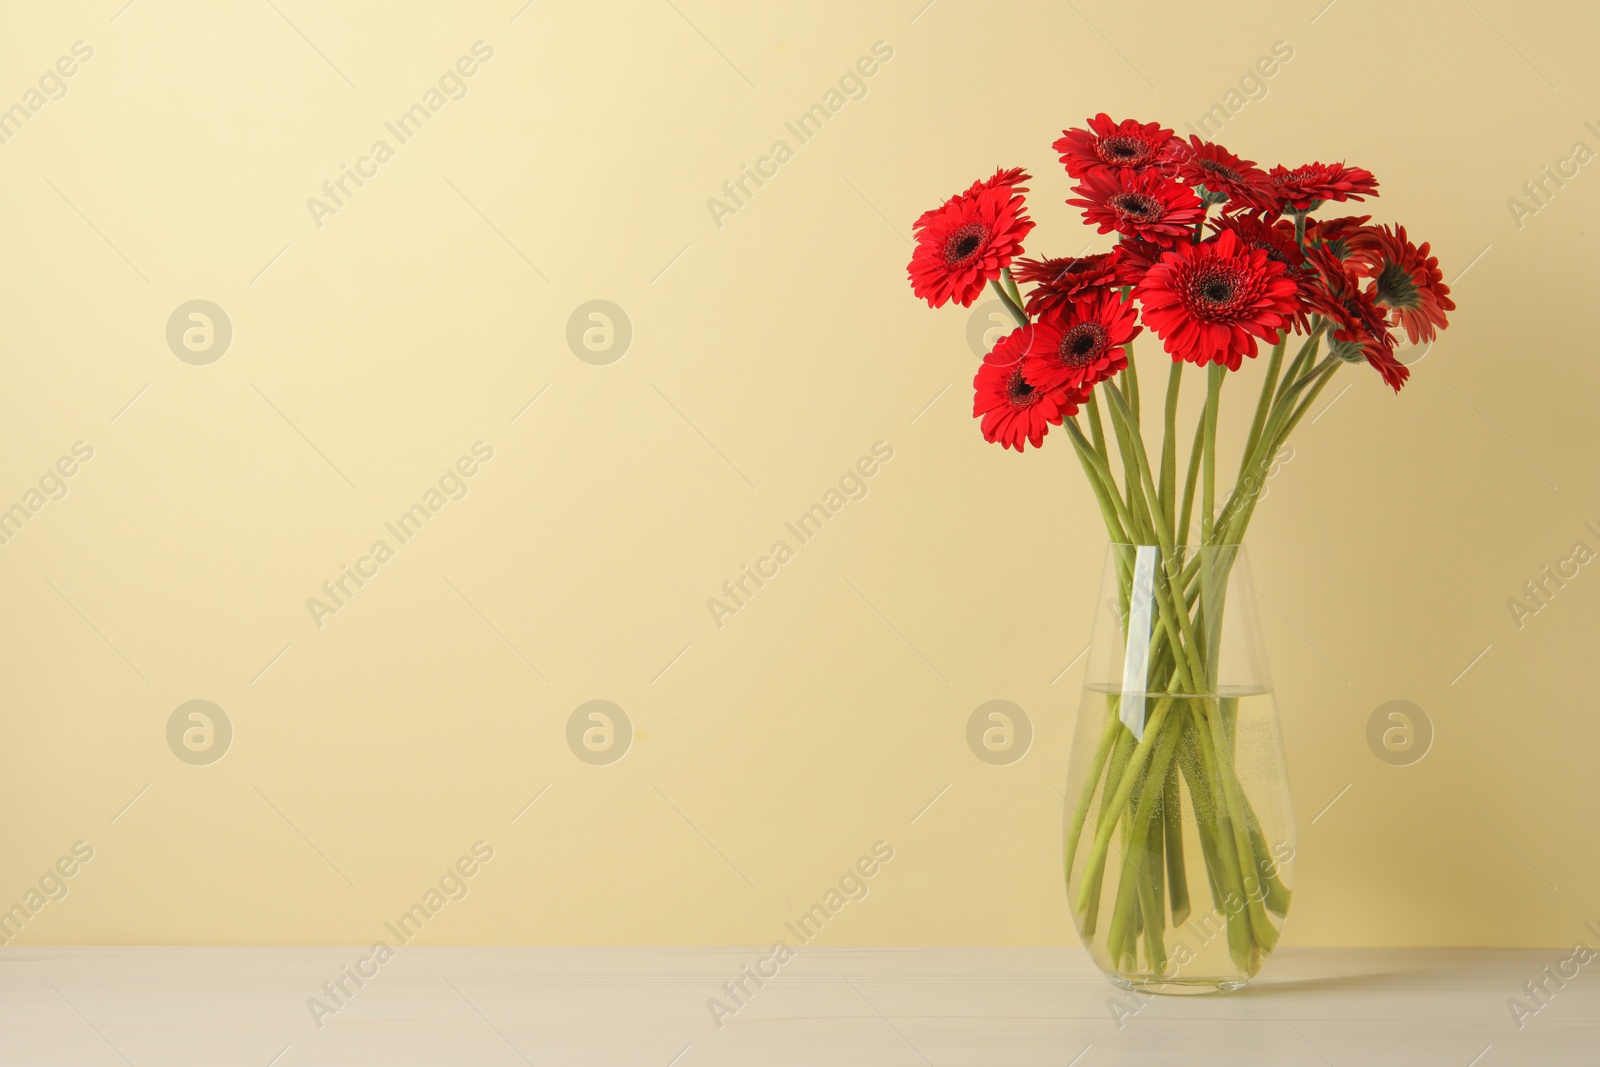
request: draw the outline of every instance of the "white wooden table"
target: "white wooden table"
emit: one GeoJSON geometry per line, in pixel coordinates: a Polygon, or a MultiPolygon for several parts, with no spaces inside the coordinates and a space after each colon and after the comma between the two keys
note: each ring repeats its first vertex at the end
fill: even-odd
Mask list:
{"type": "Polygon", "coordinates": [[[329,983],[367,954],[358,948],[13,948],[0,949],[0,1064],[287,1067],[360,1064],[405,1065],[634,1064],[652,1067],[719,1065],[972,1065],[1106,1067],[1121,1065],[1504,1067],[1508,1065],[1600,1064],[1600,959],[1558,985],[1541,970],[1568,957],[1562,950],[1282,950],[1251,989],[1227,996],[1139,999],[1110,987],[1079,949],[805,949],[736,1005],[721,986],[765,953],[741,949],[403,948],[359,986],[346,977],[343,1003],[317,1027],[306,1002],[329,983]],[[1513,996],[1536,1008],[1523,983],[1545,980],[1544,1005],[1517,1024],[1507,1004],[1513,996]],[[717,1026],[706,1001],[714,996],[739,1009],[717,1026]]]}

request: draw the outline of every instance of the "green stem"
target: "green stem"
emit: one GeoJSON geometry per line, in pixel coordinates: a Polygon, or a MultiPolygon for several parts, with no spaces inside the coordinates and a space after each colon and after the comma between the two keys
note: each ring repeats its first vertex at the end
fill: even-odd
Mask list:
{"type": "MultiPolygon", "coordinates": [[[[1144,931],[1147,968],[1153,974],[1163,974],[1168,967],[1164,933],[1166,904],[1163,893],[1162,868],[1165,861],[1163,819],[1160,807],[1156,806],[1146,818],[1136,824],[1141,830],[1138,852],[1132,853],[1140,866],[1138,887],[1142,912],[1147,918],[1144,931]]],[[[1147,783],[1145,796],[1158,797],[1164,792],[1162,787],[1147,783]]],[[[1176,732],[1168,729],[1169,736],[1176,732]]]]}
{"type": "Polygon", "coordinates": [[[1246,464],[1254,451],[1265,425],[1281,368],[1287,341],[1287,331],[1279,333],[1279,341],[1274,345],[1247,441],[1241,459],[1240,478],[1244,477],[1246,464]]]}
{"type": "MultiPolygon", "coordinates": [[[[1119,789],[1129,762],[1129,756],[1136,742],[1130,730],[1121,727],[1120,719],[1115,715],[1111,715],[1118,728],[1114,730],[1116,739],[1106,774],[1106,781],[1096,822],[1096,838],[1104,827],[1109,835],[1122,816],[1122,808],[1112,808],[1112,801],[1119,789]]],[[[1097,922],[1102,891],[1103,871],[1092,878],[1086,875],[1080,887],[1080,898],[1086,888],[1089,894],[1084,905],[1079,909],[1081,928],[1085,936],[1093,936],[1097,922]]]]}
{"type": "Polygon", "coordinates": [[[1208,369],[1204,441],[1203,479],[1202,544],[1214,544],[1216,435],[1222,378],[1226,368],[1213,362],[1208,369]]]}
{"type": "Polygon", "coordinates": [[[1107,450],[1106,440],[1099,408],[1095,395],[1092,391],[1085,402],[1084,406],[1089,415],[1090,431],[1094,444],[1094,448],[1103,460],[1109,461],[1109,454],[1107,450]]]}
{"type": "Polygon", "coordinates": [[[1162,814],[1166,864],[1172,924],[1174,928],[1181,927],[1191,913],[1184,855],[1182,815],[1183,811],[1177,765],[1169,767],[1162,800],[1162,814]]]}
{"type": "Polygon", "coordinates": [[[1218,814],[1207,779],[1202,770],[1198,734],[1192,711],[1182,725],[1183,733],[1175,759],[1184,780],[1188,783],[1192,810],[1200,838],[1215,910],[1222,911],[1223,904],[1218,865],[1220,860],[1215,833],[1218,814]]]}
{"type": "Polygon", "coordinates": [[[1284,394],[1312,359],[1326,325],[1325,321],[1319,318],[1312,330],[1311,334],[1307,335],[1292,362],[1280,381],[1277,395],[1274,399],[1274,404],[1282,400],[1284,394]]]}
{"type": "Polygon", "coordinates": [[[1235,488],[1220,517],[1229,543],[1240,543],[1259,496],[1258,480],[1294,428],[1342,362],[1330,355],[1313,373],[1305,375],[1281,392],[1265,431],[1249,464],[1252,474],[1250,483],[1242,481],[1235,488]],[[1295,399],[1303,390],[1306,397],[1297,404],[1295,399]]]}
{"type": "Polygon", "coordinates": [[[1099,503],[1109,532],[1115,543],[1128,543],[1133,524],[1124,504],[1115,488],[1115,482],[1104,459],[1088,442],[1074,419],[1066,419],[1063,424],[1074,443],[1077,453],[1099,503]]]}
{"type": "Polygon", "coordinates": [[[1002,285],[999,279],[992,279],[990,283],[993,289],[1019,326],[1028,326],[1029,319],[1021,306],[1019,300],[1014,300],[1002,285]]]}
{"type": "Polygon", "coordinates": [[[1002,268],[1001,277],[1008,292],[1016,305],[1020,306],[1023,304],[1023,300],[1013,277],[1008,267],[1002,268]]]}
{"type": "Polygon", "coordinates": [[[1343,362],[1343,360],[1327,363],[1321,373],[1321,377],[1314,382],[1293,414],[1285,424],[1279,435],[1279,443],[1280,447],[1312,405],[1322,390],[1326,386],[1343,362]]]}
{"type": "MultiPolygon", "coordinates": [[[[1131,342],[1125,346],[1125,352],[1127,364],[1120,376],[1126,384],[1126,398],[1133,414],[1132,423],[1135,428],[1139,427],[1140,419],[1140,390],[1133,346],[1131,342]]],[[[1125,293],[1123,300],[1128,299],[1125,293]]]]}
{"type": "MultiPolygon", "coordinates": [[[[1224,800],[1233,847],[1244,893],[1244,906],[1255,941],[1262,949],[1269,951],[1275,946],[1278,932],[1266,915],[1262,900],[1252,888],[1252,879],[1246,872],[1254,873],[1253,852],[1244,818],[1245,803],[1237,791],[1231,772],[1232,750],[1223,734],[1222,717],[1218,714],[1210,716],[1211,742],[1217,761],[1217,790],[1224,800]]],[[[1254,885],[1261,883],[1257,877],[1254,885]]]]}
{"type": "Polygon", "coordinates": [[[1122,780],[1133,787],[1125,806],[1118,805],[1118,812],[1126,815],[1117,904],[1108,936],[1108,944],[1121,946],[1121,952],[1131,955],[1138,932],[1132,924],[1136,916],[1142,916],[1148,947],[1148,961],[1156,972],[1165,969],[1165,954],[1161,932],[1164,922],[1164,908],[1159,896],[1161,889],[1160,873],[1155,866],[1159,861],[1153,850],[1158,846],[1150,838],[1153,830],[1159,839],[1160,830],[1153,817],[1155,800],[1161,793],[1177,732],[1171,729],[1163,729],[1152,753],[1147,775],[1130,769],[1122,780]]]}
{"type": "Polygon", "coordinates": [[[1181,387],[1182,371],[1185,363],[1174,360],[1170,371],[1166,397],[1163,445],[1160,478],[1160,504],[1169,527],[1177,532],[1176,519],[1176,414],[1181,387]]]}
{"type": "Polygon", "coordinates": [[[1114,704],[1105,726],[1078,803],[1073,814],[1065,846],[1064,877],[1069,880],[1075,855],[1093,798],[1121,726],[1114,704]]]}
{"type": "Polygon", "coordinates": [[[1316,378],[1330,367],[1342,362],[1341,358],[1333,354],[1329,354],[1319,363],[1294,381],[1286,392],[1284,398],[1285,402],[1291,401],[1295,395],[1310,386],[1316,378]]]}
{"type": "Polygon", "coordinates": [[[1230,955],[1235,965],[1248,972],[1253,970],[1251,958],[1255,951],[1253,930],[1246,913],[1239,860],[1227,805],[1222,794],[1216,754],[1213,749],[1200,708],[1191,708],[1196,727],[1196,748],[1201,766],[1201,773],[1214,804],[1215,817],[1211,824],[1216,830],[1215,846],[1217,854],[1216,875],[1221,893],[1221,905],[1225,914],[1230,955]]]}
{"type": "Polygon", "coordinates": [[[1162,728],[1172,703],[1171,696],[1163,696],[1146,724],[1143,737],[1134,746],[1123,767],[1114,794],[1108,789],[1109,801],[1102,801],[1101,818],[1084,871],[1084,880],[1080,886],[1077,909],[1081,917],[1087,912],[1091,887],[1102,876],[1113,830],[1129,800],[1135,781],[1162,735],[1162,728]]]}
{"type": "Polygon", "coordinates": [[[1110,412],[1113,432],[1116,438],[1124,476],[1124,486],[1130,510],[1134,515],[1143,539],[1138,543],[1149,544],[1148,534],[1155,529],[1156,516],[1150,505],[1157,495],[1153,490],[1146,492],[1146,484],[1149,480],[1146,462],[1142,462],[1142,438],[1132,424],[1126,402],[1113,382],[1107,381],[1104,385],[1105,393],[1111,401],[1110,412]]]}
{"type": "Polygon", "coordinates": [[[1196,487],[1203,454],[1203,434],[1206,421],[1203,413],[1201,418],[1197,420],[1194,438],[1192,444],[1180,516],[1175,527],[1175,533],[1185,545],[1191,544],[1191,519],[1196,487]]]}
{"type": "MultiPolygon", "coordinates": [[[[1154,584],[1155,592],[1161,603],[1157,616],[1162,625],[1168,629],[1170,646],[1174,654],[1174,669],[1183,691],[1202,693],[1208,690],[1193,688],[1197,679],[1204,679],[1204,671],[1198,653],[1190,616],[1187,611],[1180,612],[1172,592],[1171,580],[1166,567],[1157,567],[1154,584]],[[1177,654],[1181,650],[1187,654],[1187,660],[1177,654]],[[1182,635],[1178,634],[1177,627],[1182,627],[1182,635]]],[[[1143,449],[1142,439],[1127,426],[1128,406],[1113,382],[1104,385],[1111,402],[1113,422],[1121,441],[1131,446],[1138,479],[1129,476],[1129,496],[1142,484],[1141,495],[1156,496],[1148,462],[1143,449]]],[[[1152,519],[1154,533],[1165,558],[1173,559],[1173,542],[1160,514],[1150,515],[1147,508],[1144,513],[1152,519]]]]}

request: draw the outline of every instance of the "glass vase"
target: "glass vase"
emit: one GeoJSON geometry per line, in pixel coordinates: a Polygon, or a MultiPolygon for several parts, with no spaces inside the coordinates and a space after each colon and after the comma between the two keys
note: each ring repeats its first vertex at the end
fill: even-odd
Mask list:
{"type": "Polygon", "coordinates": [[[1068,897],[1080,937],[1103,972],[1119,987],[1154,993],[1227,992],[1242,987],[1276,946],[1290,902],[1295,851],[1295,829],[1278,718],[1258,623],[1254,591],[1244,546],[1161,547],[1114,544],[1108,549],[1092,630],[1090,652],[1067,778],[1064,856],[1068,897]]]}

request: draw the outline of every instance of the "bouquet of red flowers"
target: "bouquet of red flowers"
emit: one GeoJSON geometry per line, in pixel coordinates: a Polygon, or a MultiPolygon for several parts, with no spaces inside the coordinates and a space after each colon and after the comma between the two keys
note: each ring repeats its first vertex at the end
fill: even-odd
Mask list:
{"type": "MultiPolygon", "coordinates": [[[[1113,423],[1138,426],[1138,374],[1128,359],[1132,340],[1147,326],[1173,360],[1166,415],[1174,417],[1183,363],[1207,368],[1210,394],[1265,342],[1272,352],[1242,472],[1271,455],[1342,363],[1368,363],[1398,392],[1410,372],[1395,356],[1397,329],[1413,344],[1430,342],[1454,306],[1428,243],[1413,245],[1402,226],[1369,225],[1370,216],[1311,217],[1322,206],[1376,196],[1377,180],[1364,168],[1319,163],[1266,170],[1194,135],[1187,143],[1156,123],[1115,122],[1102,113],[1055,142],[1085,220],[1100,233],[1119,235],[1111,251],[1075,257],[1019,259],[1034,223],[1026,215],[1024,169],[1000,170],[915,220],[916,248],[908,269],[913,291],[935,308],[952,301],[967,308],[991,285],[1018,327],[994,346],[976,377],[974,411],[986,440],[1022,451],[1025,441],[1038,448],[1051,425],[1065,426],[1090,463],[1106,456],[1095,387],[1103,383],[1113,423]],[[1285,346],[1292,331],[1305,339],[1283,374],[1285,346]],[[1075,417],[1086,408],[1094,440],[1091,444],[1075,417]],[[1319,363],[1316,356],[1325,337],[1330,351],[1319,363]]],[[[1215,419],[1216,403],[1209,400],[1202,427],[1215,419]]],[[[1201,428],[1202,456],[1213,443],[1201,428]]]]}
{"type": "Polygon", "coordinates": [[[1241,698],[1219,670],[1223,607],[1245,529],[1283,444],[1342,365],[1366,363],[1397,393],[1410,374],[1395,354],[1401,330],[1412,345],[1431,342],[1454,308],[1436,258],[1398,225],[1372,225],[1367,215],[1320,218],[1320,209],[1377,195],[1374,174],[1358,167],[1321,163],[1265,169],[1197,136],[1185,142],[1158,124],[1112,120],[1103,112],[1054,142],[1087,225],[1118,238],[1111,250],[1072,257],[1020,259],[1030,230],[1022,168],[1002,169],[915,220],[916,247],[908,269],[913,291],[932,306],[971,306],[990,286],[1017,324],[986,355],[974,381],[974,409],[985,439],[1021,451],[1060,425],[1070,438],[1110,531],[1127,666],[1121,686],[1108,688],[1109,717],[1083,747],[1081,802],[1067,815],[1066,868],[1080,934],[1122,984],[1170,989],[1175,982],[1234,989],[1274,946],[1290,895],[1257,809],[1237,760],[1241,698]],[[1182,843],[1197,840],[1234,968],[1179,980],[1162,928],[1182,926],[1190,910],[1182,843]],[[1216,478],[1218,407],[1227,378],[1266,346],[1270,352],[1233,489],[1218,504],[1216,478]],[[1132,341],[1147,328],[1171,358],[1159,456],[1145,447],[1132,341]],[[1184,371],[1189,364],[1205,368],[1205,395],[1186,465],[1180,465],[1176,421],[1184,371]],[[1120,886],[1106,899],[1110,924],[1103,955],[1095,942],[1108,849],[1120,824],[1120,886]],[[1179,778],[1189,785],[1192,822],[1180,824],[1179,778]],[[1086,849],[1076,885],[1072,869],[1081,841],[1086,849]],[[1082,837],[1090,811],[1098,811],[1094,834],[1082,837]],[[1302,339],[1285,366],[1290,333],[1302,339]]]}

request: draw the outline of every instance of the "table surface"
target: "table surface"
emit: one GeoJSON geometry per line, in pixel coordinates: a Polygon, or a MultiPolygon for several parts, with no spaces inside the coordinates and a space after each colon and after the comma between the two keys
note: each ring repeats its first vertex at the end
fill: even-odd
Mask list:
{"type": "Polygon", "coordinates": [[[1105,1067],[1122,1064],[1503,1067],[1507,1065],[1600,1064],[1600,978],[1560,949],[1284,949],[1247,990],[1204,997],[1138,997],[1111,987],[1077,948],[803,949],[760,987],[733,1001],[722,987],[765,954],[757,948],[402,948],[382,964],[361,948],[12,948],[0,950],[0,1064],[297,1067],[356,1064],[410,1065],[633,1064],[654,1067],[787,1064],[1105,1067]],[[342,979],[346,991],[333,999],[322,985],[342,979]],[[712,997],[733,1009],[713,1020],[712,997]],[[1515,998],[1528,1009],[1516,1017],[1507,1003],[1515,998]],[[1537,1000],[1524,984],[1544,982],[1537,1000]]]}

